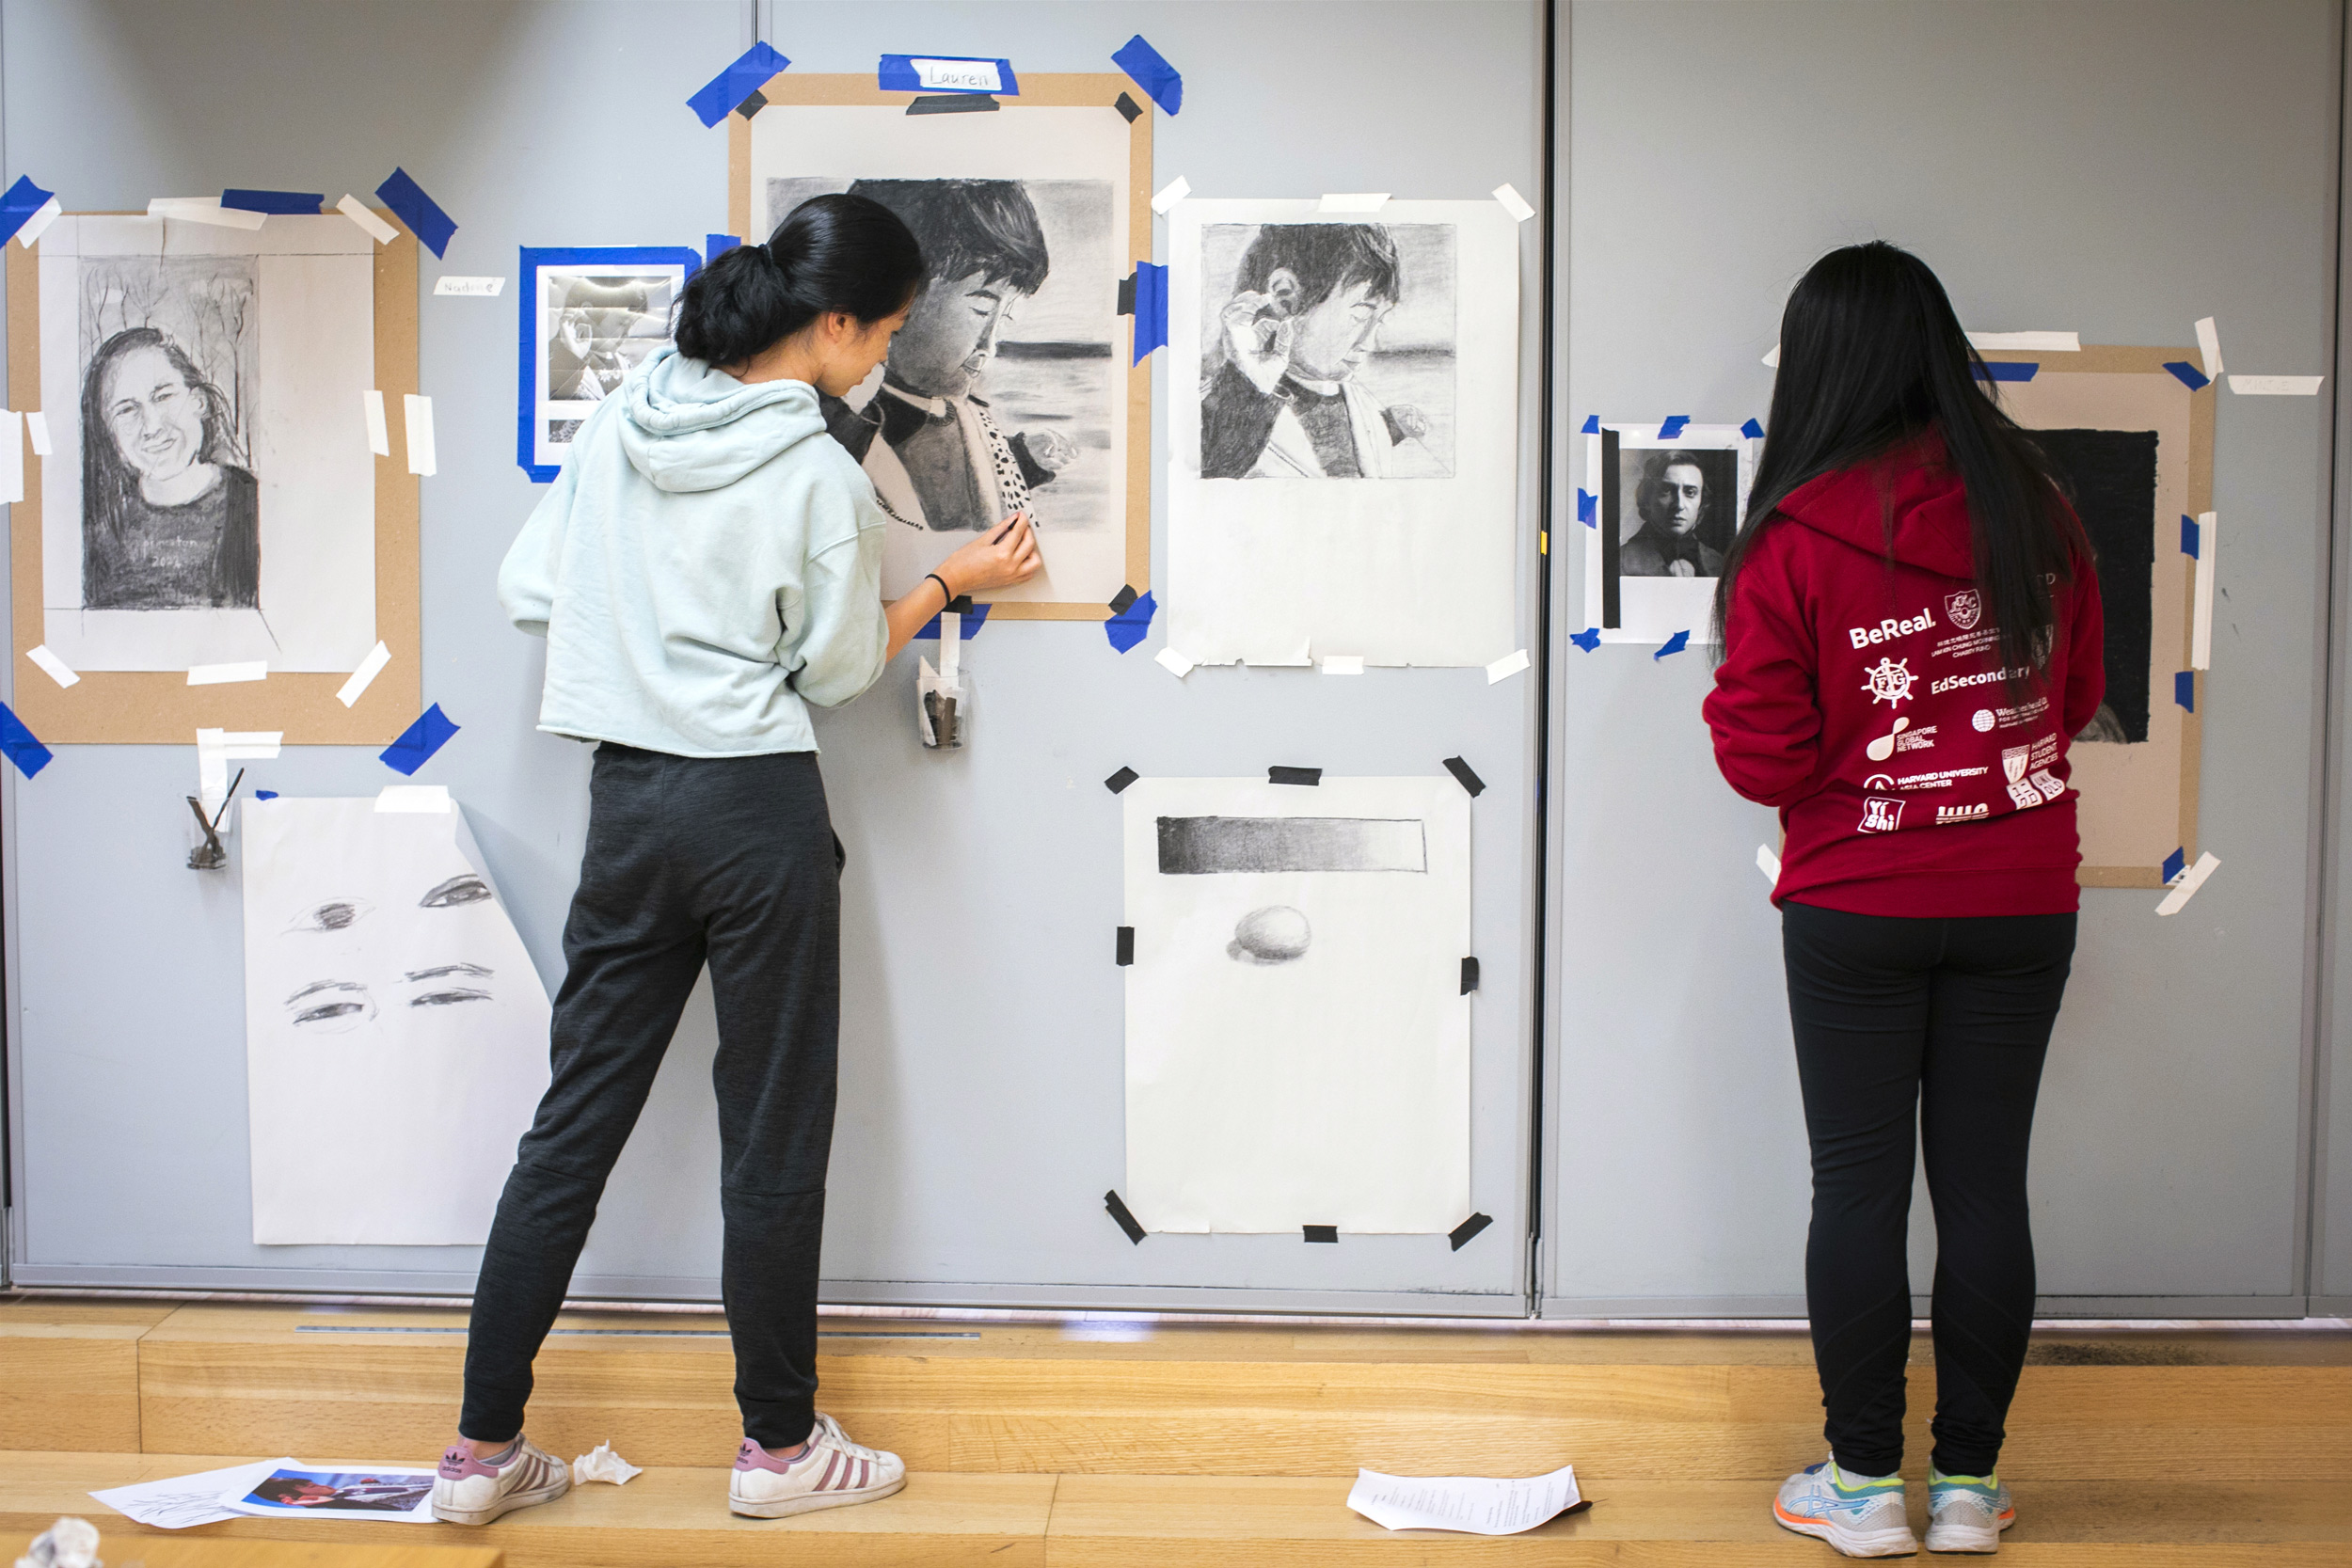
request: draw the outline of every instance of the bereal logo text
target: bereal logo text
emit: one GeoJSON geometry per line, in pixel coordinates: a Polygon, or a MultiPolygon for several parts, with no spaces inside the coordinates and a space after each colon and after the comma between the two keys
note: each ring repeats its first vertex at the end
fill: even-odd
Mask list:
{"type": "Polygon", "coordinates": [[[1874,626],[1848,628],[1853,648],[1858,650],[1901,637],[1928,630],[1935,625],[1930,609],[1923,607],[1915,616],[1904,618],[1888,617],[1874,626]]]}

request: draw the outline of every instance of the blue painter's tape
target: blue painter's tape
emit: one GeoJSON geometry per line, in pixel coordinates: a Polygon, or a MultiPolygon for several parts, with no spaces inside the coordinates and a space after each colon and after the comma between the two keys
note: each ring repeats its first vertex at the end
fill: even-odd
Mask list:
{"type": "Polygon", "coordinates": [[[1134,363],[1137,364],[1152,351],[1168,343],[1168,267],[1145,261],[1137,263],[1134,282],[1134,363]]]}
{"type": "Polygon", "coordinates": [[[266,800],[278,798],[279,792],[264,789],[257,789],[254,793],[255,800],[266,800]]]}
{"type": "MultiPolygon", "coordinates": [[[[978,604],[962,612],[960,632],[960,641],[969,641],[976,636],[986,623],[992,605],[978,604]]],[[[914,635],[917,639],[938,640],[940,634],[939,618],[935,616],[914,635]]]]}
{"type": "Polygon", "coordinates": [[[1579,486],[1576,492],[1576,510],[1578,519],[1587,526],[1597,527],[1597,497],[1579,486]]]}
{"type": "Polygon", "coordinates": [[[1164,111],[1173,116],[1180,111],[1183,98],[1183,77],[1161,55],[1138,33],[1110,57],[1154,100],[1164,111]]]}
{"type": "Polygon", "coordinates": [[[54,193],[38,186],[26,176],[21,176],[0,198],[0,244],[13,237],[25,222],[53,198],[54,193]]]}
{"type": "Polygon", "coordinates": [[[1752,417],[1741,425],[1740,430],[1741,436],[1751,439],[1764,438],[1765,431],[1759,421],[1752,417]]]}
{"type": "Polygon", "coordinates": [[[2185,848],[2177,847],[2166,857],[2162,864],[2161,875],[2164,882],[2169,884],[2185,867],[2185,848]]]}
{"type": "Polygon", "coordinates": [[[432,705],[380,754],[380,760],[400,773],[411,776],[459,731],[460,727],[447,717],[437,703],[432,705]]]}
{"type": "Polygon", "coordinates": [[[2210,379],[2195,366],[2184,361],[2165,362],[2164,368],[2174,375],[2192,391],[2200,390],[2211,384],[2210,379]]]}
{"type": "Polygon", "coordinates": [[[1567,640],[1588,653],[1596,650],[1600,642],[1600,633],[1597,627],[1589,627],[1584,631],[1571,635],[1567,640]]]}
{"type": "Polygon", "coordinates": [[[772,76],[786,70],[791,61],[764,41],[755,44],[686,101],[706,127],[714,127],[772,76]]]}
{"type": "Polygon", "coordinates": [[[881,90],[929,93],[974,93],[1018,97],[1020,89],[1009,59],[975,56],[885,55],[881,55],[877,85],[881,90]],[[912,62],[917,59],[995,66],[1000,87],[977,87],[926,86],[912,62]]]}
{"type": "MultiPolygon", "coordinates": [[[[53,759],[53,753],[29,730],[8,705],[0,703],[0,749],[27,779],[34,777],[53,759]]],[[[41,199],[46,202],[49,193],[43,193],[41,199]]]]}
{"type": "Polygon", "coordinates": [[[1687,647],[1690,636],[1688,629],[1675,632],[1653,655],[1654,660],[1683,651],[1687,647]]]}
{"type": "Polygon", "coordinates": [[[1979,379],[1989,379],[1994,382],[2031,382],[2039,370],[2039,362],[1988,362],[1976,372],[1979,379]]]}
{"type": "Polygon", "coordinates": [[[444,257],[448,243],[458,225],[399,166],[377,189],[375,193],[437,258],[444,257]]]}
{"type": "Polygon", "coordinates": [[[2200,556],[2201,533],[2196,518],[2184,514],[2181,518],[2181,548],[2183,553],[2193,558],[2200,556]]]}
{"type": "Polygon", "coordinates": [[[1580,434],[1593,435],[1601,434],[1600,422],[1597,414],[1591,415],[1581,428],[1580,434]]]}
{"type": "MultiPolygon", "coordinates": [[[[690,247],[523,247],[519,249],[517,420],[517,460],[533,483],[552,483],[562,465],[538,463],[539,387],[535,378],[546,363],[539,317],[541,270],[552,267],[567,270],[603,265],[620,270],[674,264],[682,268],[681,283],[697,273],[705,258],[690,247]]],[[[724,241],[735,244],[732,236],[709,235],[706,242],[724,241]]]]}
{"type": "Polygon", "coordinates": [[[2191,671],[2177,672],[2174,677],[2174,696],[2176,704],[2191,713],[2195,712],[2195,673],[2191,671]]]}
{"type": "Polygon", "coordinates": [[[224,208],[276,214],[316,215],[322,211],[324,194],[254,189],[230,188],[223,190],[220,205],[224,208]]]}
{"type": "Polygon", "coordinates": [[[742,240],[731,234],[710,233],[706,236],[704,258],[706,263],[716,259],[720,255],[741,245],[742,240]]]}
{"type": "Polygon", "coordinates": [[[1112,647],[1122,654],[1136,646],[1146,634],[1157,607],[1153,594],[1147,591],[1136,598],[1126,610],[1113,616],[1104,623],[1105,634],[1112,647]]]}
{"type": "Polygon", "coordinates": [[[1659,440],[1672,440],[1679,437],[1691,421],[1691,417],[1677,415],[1667,418],[1661,425],[1659,434],[1659,440]]]}

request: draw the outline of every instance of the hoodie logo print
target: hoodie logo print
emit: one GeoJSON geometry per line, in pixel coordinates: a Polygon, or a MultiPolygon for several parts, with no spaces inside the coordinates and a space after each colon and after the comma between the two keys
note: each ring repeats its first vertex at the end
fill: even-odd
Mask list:
{"type": "Polygon", "coordinates": [[[1870,693],[1874,703],[1883,701],[1893,705],[1910,698],[1916,677],[1907,669],[1907,659],[1899,660],[1890,657],[1882,657],[1878,664],[1867,671],[1863,689],[1870,693]]]}
{"type": "Polygon", "coordinates": [[[1963,631],[1974,630],[1981,617],[1981,600],[1979,592],[1973,589],[1947,595],[1945,602],[1947,614],[1952,624],[1963,631]]]}

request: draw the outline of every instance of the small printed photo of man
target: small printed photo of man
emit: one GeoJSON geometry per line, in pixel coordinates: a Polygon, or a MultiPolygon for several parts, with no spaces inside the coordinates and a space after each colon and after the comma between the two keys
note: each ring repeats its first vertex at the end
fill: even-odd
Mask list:
{"type": "Polygon", "coordinates": [[[1618,468],[1619,528],[1618,576],[1647,578],[1714,578],[1720,576],[1724,553],[1738,524],[1734,510],[1738,454],[1733,451],[1668,449],[1621,449],[1618,468]]]}

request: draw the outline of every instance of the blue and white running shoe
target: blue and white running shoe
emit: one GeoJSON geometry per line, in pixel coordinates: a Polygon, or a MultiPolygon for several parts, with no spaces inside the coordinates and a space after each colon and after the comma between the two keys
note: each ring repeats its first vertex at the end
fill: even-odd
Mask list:
{"type": "Polygon", "coordinates": [[[1994,1473],[1980,1476],[1947,1476],[1931,1466],[1929,1497],[1930,1524],[1925,1542],[1930,1552],[1991,1554],[1998,1551],[2000,1533],[2014,1525],[2016,1515],[2010,1493],[1994,1473]]]}
{"type": "Polygon", "coordinates": [[[1903,1481],[1899,1475],[1880,1478],[1858,1478],[1842,1474],[1832,1458],[1793,1474],[1780,1488],[1774,1506],[1775,1519],[1785,1528],[1826,1541],[1839,1553],[1850,1557],[1892,1557],[1916,1554],[1919,1544],[1910,1527],[1903,1481]]]}

